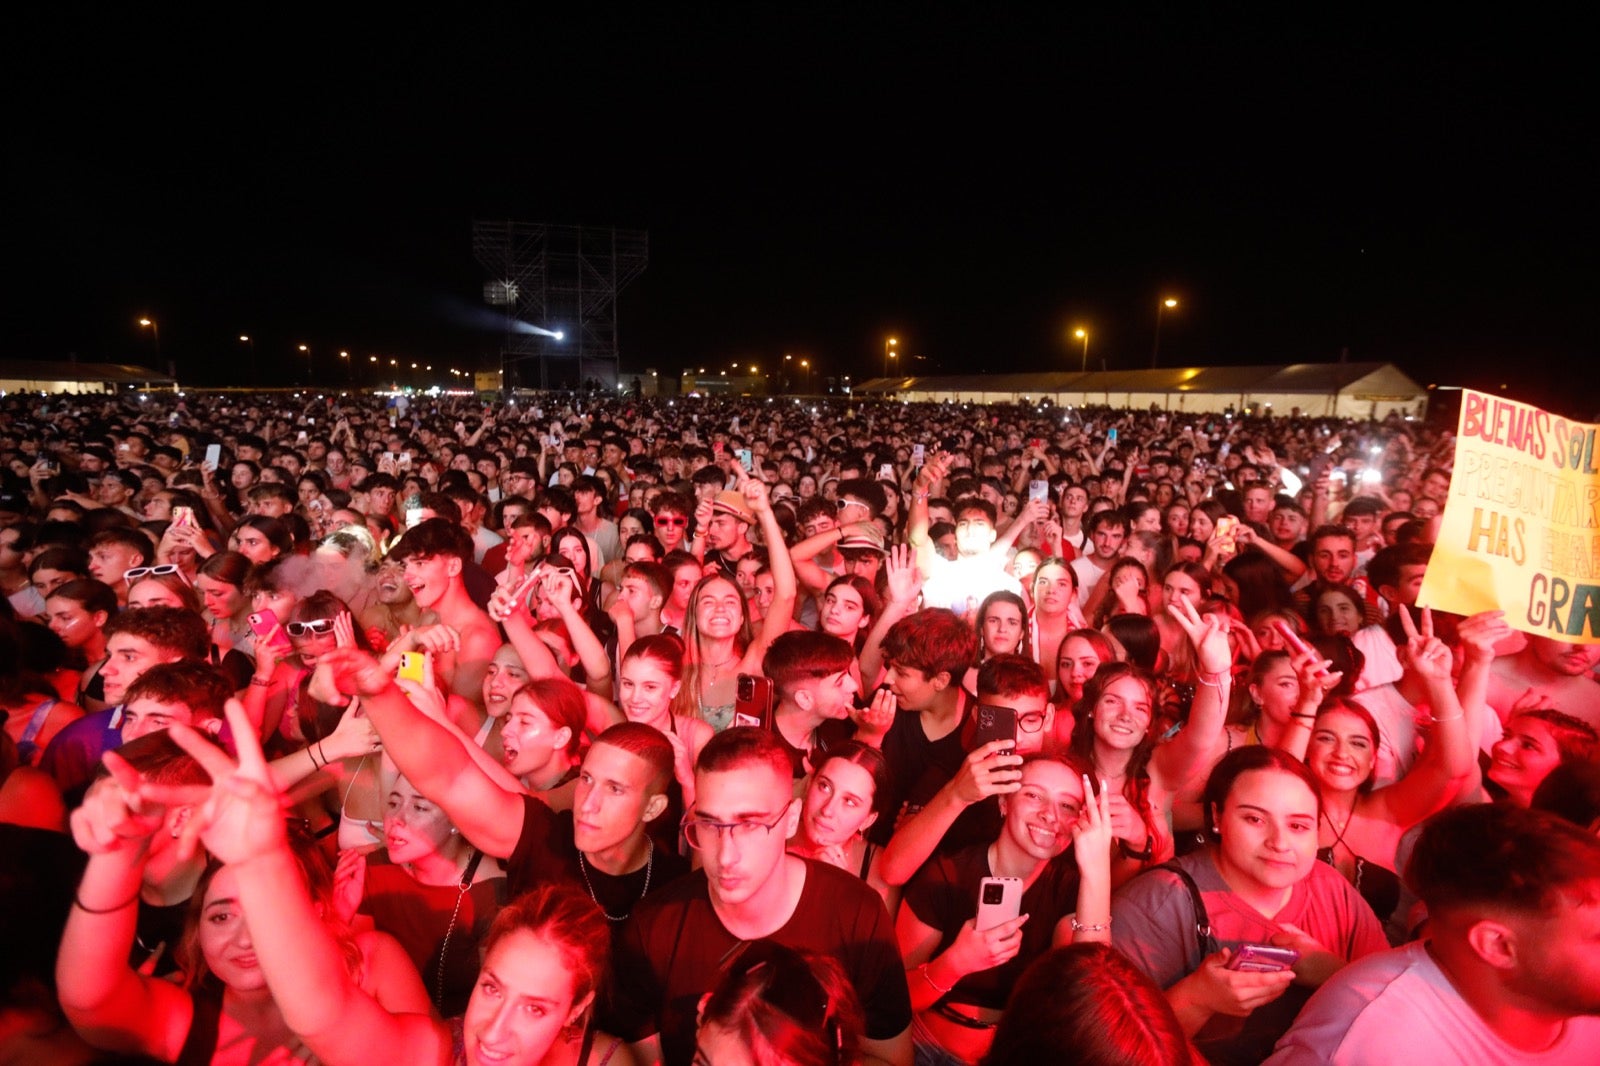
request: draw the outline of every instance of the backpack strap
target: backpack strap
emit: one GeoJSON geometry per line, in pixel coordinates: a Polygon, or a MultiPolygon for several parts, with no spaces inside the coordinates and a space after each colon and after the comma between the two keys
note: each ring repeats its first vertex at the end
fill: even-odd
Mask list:
{"type": "Polygon", "coordinates": [[[1191,875],[1174,860],[1150,868],[1168,872],[1178,877],[1187,890],[1191,901],[1195,923],[1197,942],[1202,959],[1219,951],[1220,947],[1212,932],[1209,916],[1200,890],[1191,875]]]}

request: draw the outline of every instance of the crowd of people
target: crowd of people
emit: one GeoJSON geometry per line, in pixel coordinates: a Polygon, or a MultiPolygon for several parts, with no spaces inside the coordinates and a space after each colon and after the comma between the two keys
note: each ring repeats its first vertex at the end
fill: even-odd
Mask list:
{"type": "Polygon", "coordinates": [[[135,394],[0,397],[0,880],[6,929],[0,969],[0,1062],[524,1066],[819,1064],[1566,1063],[1600,1058],[1600,647],[1514,631],[1499,610],[1462,618],[1416,606],[1451,484],[1452,434],[1402,416],[1363,422],[1289,416],[816,400],[539,394],[514,398],[135,394]]]}

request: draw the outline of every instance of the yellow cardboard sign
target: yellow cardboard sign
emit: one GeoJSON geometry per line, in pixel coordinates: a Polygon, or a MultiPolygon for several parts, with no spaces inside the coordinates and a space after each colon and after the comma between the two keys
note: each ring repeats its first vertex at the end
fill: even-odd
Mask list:
{"type": "Polygon", "coordinates": [[[1579,423],[1514,400],[1464,389],[1452,478],[1440,531],[1418,598],[1418,604],[1465,615],[1501,608],[1515,629],[1575,643],[1600,644],[1600,463],[1596,424],[1579,423]]]}

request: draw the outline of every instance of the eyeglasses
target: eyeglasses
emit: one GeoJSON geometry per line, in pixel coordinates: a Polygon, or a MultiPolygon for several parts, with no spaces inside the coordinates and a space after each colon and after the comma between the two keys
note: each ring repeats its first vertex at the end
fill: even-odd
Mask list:
{"type": "Polygon", "coordinates": [[[726,837],[731,837],[737,844],[753,843],[771,833],[785,818],[792,804],[792,799],[780,811],[770,823],[749,819],[731,823],[717,822],[699,818],[691,813],[684,817],[681,827],[690,846],[696,850],[716,846],[726,837]]]}
{"type": "Polygon", "coordinates": [[[188,583],[179,566],[172,564],[159,564],[161,565],[136,567],[124,571],[122,579],[126,582],[131,582],[147,576],[159,576],[171,574],[177,574],[188,583]]]}
{"type": "Polygon", "coordinates": [[[1019,730],[1023,732],[1034,733],[1038,732],[1043,728],[1046,716],[1044,712],[1030,712],[1016,716],[1017,725],[1019,730]]]}
{"type": "Polygon", "coordinates": [[[334,619],[324,618],[301,622],[289,622],[284,627],[287,634],[292,637],[302,637],[310,635],[325,635],[333,631],[334,625],[334,619]]]}
{"type": "Polygon", "coordinates": [[[665,526],[682,527],[687,525],[688,521],[687,517],[681,516],[657,516],[653,523],[658,526],[665,526]]]}

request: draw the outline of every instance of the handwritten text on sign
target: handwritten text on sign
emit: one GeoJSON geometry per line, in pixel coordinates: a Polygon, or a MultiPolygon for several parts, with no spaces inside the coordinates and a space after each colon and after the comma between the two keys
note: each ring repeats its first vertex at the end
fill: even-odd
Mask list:
{"type": "Polygon", "coordinates": [[[1575,422],[1526,404],[1464,389],[1452,480],[1440,530],[1418,603],[1465,615],[1496,608],[1507,611],[1507,621],[1518,629],[1574,642],[1600,643],[1600,457],[1597,453],[1597,425],[1575,422]]]}

